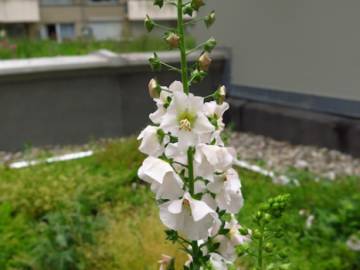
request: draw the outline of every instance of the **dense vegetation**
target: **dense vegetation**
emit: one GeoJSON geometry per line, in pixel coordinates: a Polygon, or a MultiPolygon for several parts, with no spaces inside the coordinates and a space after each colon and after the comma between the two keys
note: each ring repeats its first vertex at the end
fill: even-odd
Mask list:
{"type": "MultiPolygon", "coordinates": [[[[8,59],[41,57],[52,56],[60,56],[83,55],[102,49],[106,49],[116,53],[135,52],[139,52],[169,50],[169,46],[160,38],[156,37],[147,36],[145,37],[141,37],[128,41],[117,41],[113,40],[97,41],[82,40],[66,41],[61,43],[51,40],[30,40],[26,39],[14,40],[8,40],[6,39],[0,40],[0,60],[8,59]]],[[[186,45],[190,48],[195,46],[194,39],[189,39],[186,45]]]]}
{"type": "MultiPolygon", "coordinates": [[[[99,151],[95,156],[80,160],[54,164],[42,165],[20,170],[11,170],[4,167],[0,169],[0,269],[35,269],[39,270],[98,269],[106,270],[125,269],[148,270],[157,269],[156,260],[163,253],[177,256],[179,264],[183,258],[180,251],[166,243],[162,226],[158,220],[157,211],[148,188],[137,180],[137,169],[144,157],[136,151],[137,143],[134,139],[125,139],[109,144],[104,151],[99,151]]],[[[321,270],[360,269],[360,255],[346,246],[346,241],[351,234],[360,230],[360,182],[358,178],[339,179],[335,182],[323,181],[314,181],[310,173],[293,171],[300,181],[300,186],[281,186],[272,184],[269,178],[244,170],[240,170],[245,198],[245,206],[239,217],[241,223],[251,228],[253,222],[251,217],[261,202],[272,196],[284,193],[291,193],[291,207],[283,218],[286,237],[277,242],[277,249],[285,250],[291,263],[290,269],[307,270],[321,270]],[[302,208],[305,213],[314,215],[313,225],[309,228],[305,227],[306,217],[298,214],[302,208]]],[[[241,262],[244,266],[250,263],[245,256],[241,262]]]]}

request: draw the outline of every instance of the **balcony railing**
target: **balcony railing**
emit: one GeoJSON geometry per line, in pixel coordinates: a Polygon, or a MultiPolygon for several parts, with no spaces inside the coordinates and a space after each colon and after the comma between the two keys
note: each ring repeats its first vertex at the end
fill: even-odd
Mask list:
{"type": "Polygon", "coordinates": [[[37,0],[2,0],[0,3],[0,23],[21,23],[38,22],[40,18],[39,15],[39,5],[37,0]]]}
{"type": "Polygon", "coordinates": [[[147,0],[128,0],[128,16],[130,20],[143,20],[144,18],[147,14],[152,18],[158,20],[175,20],[177,17],[177,12],[175,7],[173,6],[167,5],[165,6],[161,9],[153,5],[153,1],[147,0]]]}

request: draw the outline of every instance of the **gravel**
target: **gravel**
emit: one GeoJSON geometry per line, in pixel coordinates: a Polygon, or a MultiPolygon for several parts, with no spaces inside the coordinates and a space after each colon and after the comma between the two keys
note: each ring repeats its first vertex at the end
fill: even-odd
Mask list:
{"type": "MultiPolygon", "coordinates": [[[[291,167],[306,170],[318,176],[330,179],[334,179],[341,176],[353,175],[360,176],[360,160],[349,155],[333,150],[313,146],[293,145],[286,142],[279,141],[266,137],[249,133],[240,133],[234,132],[231,136],[230,144],[235,147],[239,155],[240,159],[250,163],[259,165],[263,168],[281,174],[286,174],[291,167]]],[[[91,150],[97,150],[102,148],[115,139],[105,139],[95,141],[89,144],[70,146],[51,146],[39,148],[28,148],[24,151],[11,153],[0,151],[0,164],[9,164],[16,161],[44,158],[75,152],[91,150]]]]}
{"type": "Polygon", "coordinates": [[[236,149],[239,154],[240,159],[247,161],[251,163],[259,164],[266,169],[285,174],[291,168],[306,170],[319,176],[333,180],[338,177],[351,175],[360,176],[360,159],[351,156],[337,151],[313,146],[297,145],[293,145],[287,142],[278,141],[264,136],[247,133],[233,133],[230,142],[236,149]]]}

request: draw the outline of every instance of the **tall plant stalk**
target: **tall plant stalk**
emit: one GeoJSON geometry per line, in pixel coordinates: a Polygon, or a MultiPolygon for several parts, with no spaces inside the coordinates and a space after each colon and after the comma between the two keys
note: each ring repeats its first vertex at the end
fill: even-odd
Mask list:
{"type": "Polygon", "coordinates": [[[187,65],[186,44],[186,40],[184,28],[185,28],[184,24],[183,11],[183,1],[181,0],[177,0],[177,29],[179,37],[179,47],[181,59],[181,71],[182,81],[185,94],[189,94],[189,89],[188,74],[187,65]]]}

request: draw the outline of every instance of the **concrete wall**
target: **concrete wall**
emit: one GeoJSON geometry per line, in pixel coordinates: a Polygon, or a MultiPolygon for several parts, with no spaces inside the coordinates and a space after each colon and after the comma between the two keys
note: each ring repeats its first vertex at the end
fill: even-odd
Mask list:
{"type": "MultiPolygon", "coordinates": [[[[257,0],[208,0],[207,11],[216,10],[218,20],[210,32],[218,39],[221,45],[231,46],[233,50],[233,61],[232,80],[234,85],[252,86],[267,89],[283,90],[292,93],[297,93],[360,101],[360,37],[359,32],[360,18],[359,14],[360,6],[360,1],[356,0],[341,1],[337,0],[304,0],[300,1],[290,0],[269,0],[265,1],[257,0]]],[[[209,34],[202,25],[196,28],[195,33],[201,39],[207,38],[209,34]]]]}
{"type": "MultiPolygon", "coordinates": [[[[26,143],[37,145],[77,144],[88,142],[91,138],[124,136],[137,133],[149,122],[148,114],[155,110],[155,105],[148,95],[147,90],[147,85],[150,78],[157,76],[164,85],[180,77],[172,72],[163,72],[155,74],[149,70],[148,63],[149,53],[141,53],[118,55],[106,52],[102,52],[94,55],[75,57],[62,57],[21,60],[0,61],[0,150],[18,150],[26,143]]],[[[206,80],[194,88],[199,95],[206,95],[220,84],[224,77],[227,54],[223,51],[216,51],[210,75],[206,80]]],[[[166,62],[177,64],[178,56],[177,52],[165,52],[158,55],[166,62]]]]}

